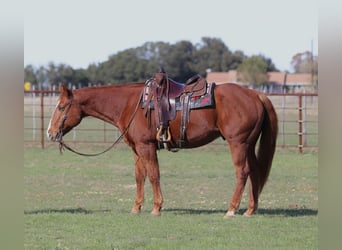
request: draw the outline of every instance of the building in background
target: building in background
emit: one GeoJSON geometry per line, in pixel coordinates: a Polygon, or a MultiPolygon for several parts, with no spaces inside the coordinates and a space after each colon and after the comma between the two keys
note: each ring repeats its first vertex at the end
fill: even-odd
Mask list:
{"type": "MultiPolygon", "coordinates": [[[[259,90],[263,92],[272,93],[317,93],[317,86],[316,79],[313,79],[312,75],[307,73],[297,73],[275,72],[267,72],[267,82],[261,86],[257,88],[259,90]]],[[[207,82],[224,83],[233,83],[241,85],[246,87],[250,87],[249,83],[242,82],[238,80],[237,74],[237,70],[231,70],[227,72],[208,72],[206,78],[207,82]]]]}

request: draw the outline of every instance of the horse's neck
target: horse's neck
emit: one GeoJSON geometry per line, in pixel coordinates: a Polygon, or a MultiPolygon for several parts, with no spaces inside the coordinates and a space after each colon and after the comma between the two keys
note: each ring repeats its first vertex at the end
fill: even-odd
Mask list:
{"type": "Polygon", "coordinates": [[[135,103],[139,101],[139,96],[140,90],[137,88],[132,88],[129,86],[122,87],[114,86],[104,88],[98,88],[86,89],[80,90],[78,94],[80,103],[82,108],[83,117],[87,116],[91,116],[102,120],[112,124],[117,127],[124,112],[126,108],[131,105],[132,99],[136,99],[135,103]]]}

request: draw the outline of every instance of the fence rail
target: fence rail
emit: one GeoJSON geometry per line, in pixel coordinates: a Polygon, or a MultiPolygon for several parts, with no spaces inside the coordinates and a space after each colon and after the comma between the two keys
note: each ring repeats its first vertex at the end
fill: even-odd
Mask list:
{"type": "MultiPolygon", "coordinates": [[[[277,145],[279,147],[287,147],[298,148],[298,152],[302,153],[304,148],[318,148],[318,95],[310,93],[278,94],[267,94],[274,106],[278,115],[279,131],[277,145]]],[[[46,139],[46,131],[49,120],[57,102],[59,92],[52,90],[34,90],[32,91],[24,91],[24,143],[39,146],[44,149],[46,145],[52,144],[46,139]]],[[[83,122],[75,128],[65,137],[65,141],[70,141],[80,143],[110,143],[118,137],[120,133],[116,128],[104,122],[94,118],[87,118],[87,122],[83,122]]],[[[212,143],[222,143],[221,139],[212,143]]]]}

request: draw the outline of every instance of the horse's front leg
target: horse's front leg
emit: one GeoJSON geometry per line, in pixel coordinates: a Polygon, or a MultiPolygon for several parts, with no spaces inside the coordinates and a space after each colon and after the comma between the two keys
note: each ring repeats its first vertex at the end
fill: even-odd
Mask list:
{"type": "Polygon", "coordinates": [[[139,144],[136,148],[136,152],[144,167],[145,168],[151,184],[154,198],[154,205],[151,214],[156,216],[160,216],[160,211],[162,207],[163,199],[160,184],[160,177],[159,166],[157,157],[156,148],[154,144],[150,143],[151,144],[139,144]]]}
{"type": "Polygon", "coordinates": [[[143,205],[144,201],[144,188],[146,176],[147,172],[142,160],[141,159],[137,154],[134,154],[135,164],[135,169],[136,187],[137,189],[135,202],[131,211],[132,214],[139,214],[143,205]]]}

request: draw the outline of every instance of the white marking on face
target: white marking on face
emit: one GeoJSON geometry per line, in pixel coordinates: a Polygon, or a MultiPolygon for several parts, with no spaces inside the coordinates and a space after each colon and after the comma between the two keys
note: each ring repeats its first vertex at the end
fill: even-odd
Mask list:
{"type": "Polygon", "coordinates": [[[49,122],[49,124],[47,130],[47,137],[50,138],[50,136],[49,131],[51,127],[51,123],[53,115],[60,103],[60,100],[59,100],[56,105],[55,108],[52,113],[51,118],[49,122]]]}

